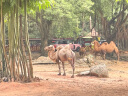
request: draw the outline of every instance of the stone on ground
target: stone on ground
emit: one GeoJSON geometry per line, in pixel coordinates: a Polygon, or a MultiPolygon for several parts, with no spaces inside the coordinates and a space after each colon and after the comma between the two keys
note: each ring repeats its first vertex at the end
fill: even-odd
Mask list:
{"type": "Polygon", "coordinates": [[[104,64],[101,64],[93,66],[90,68],[90,75],[100,77],[109,77],[108,74],[108,70],[106,65],[104,64]]]}

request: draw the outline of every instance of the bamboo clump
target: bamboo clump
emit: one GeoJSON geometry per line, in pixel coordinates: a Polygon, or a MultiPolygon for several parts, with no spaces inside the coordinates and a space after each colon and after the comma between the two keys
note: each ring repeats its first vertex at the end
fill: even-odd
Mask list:
{"type": "Polygon", "coordinates": [[[1,28],[0,34],[1,38],[0,43],[0,51],[2,55],[1,56],[0,71],[1,75],[0,78],[7,77],[9,81],[17,81],[28,82],[32,81],[33,77],[33,69],[32,64],[31,53],[29,43],[29,36],[27,26],[27,0],[22,1],[25,3],[21,3],[21,0],[15,0],[15,4],[12,6],[10,11],[6,14],[4,14],[3,13],[3,8],[2,4],[3,4],[2,0],[1,1],[1,20],[0,24],[1,24],[0,28],[1,28]],[[5,15],[8,19],[8,29],[7,38],[6,38],[5,40],[4,21],[5,15]],[[22,15],[20,11],[19,13],[19,8],[21,8],[21,4],[24,4],[24,18],[22,18],[22,15]],[[9,41],[8,42],[9,49],[7,52],[6,48],[6,39],[9,41]],[[22,30],[22,19],[24,19],[24,30],[22,30]],[[23,40],[23,39],[25,39],[25,45],[23,40]],[[28,47],[25,49],[24,45],[28,47]],[[29,57],[27,60],[27,56],[29,57]]]}

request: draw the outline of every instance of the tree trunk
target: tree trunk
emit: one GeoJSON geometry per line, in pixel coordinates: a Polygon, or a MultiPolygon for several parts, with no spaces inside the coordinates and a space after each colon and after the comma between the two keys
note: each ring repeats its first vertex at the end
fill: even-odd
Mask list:
{"type": "Polygon", "coordinates": [[[29,66],[28,71],[28,78],[31,78],[29,79],[33,78],[33,69],[32,62],[31,53],[29,41],[28,30],[27,25],[28,27],[27,18],[27,0],[24,0],[24,12],[25,16],[24,21],[24,27],[25,25],[24,29],[25,35],[25,39],[27,47],[29,58],[29,64],[28,68],[29,66]]]}
{"type": "Polygon", "coordinates": [[[11,72],[10,67],[7,56],[5,48],[5,40],[4,27],[4,21],[3,10],[2,12],[3,8],[2,4],[3,0],[1,0],[1,35],[0,33],[1,37],[2,41],[1,39],[2,50],[2,54],[4,55],[2,55],[4,59],[3,60],[2,64],[3,64],[3,74],[5,71],[7,76],[7,71],[9,73],[10,70],[11,72]],[[6,68],[4,68],[4,67],[8,67],[6,68]],[[6,65],[5,66],[5,64],[6,64],[6,65]]]}
{"type": "Polygon", "coordinates": [[[46,56],[47,56],[47,52],[43,49],[48,45],[48,38],[51,26],[52,23],[53,22],[45,19],[41,16],[40,17],[41,22],[40,27],[41,41],[41,55],[46,56]]]}
{"type": "MultiPolygon", "coordinates": [[[[21,60],[24,62],[20,63],[21,72],[21,75],[23,75],[25,79],[27,77],[26,64],[27,60],[26,59],[25,47],[24,46],[23,38],[22,25],[22,15],[20,13],[20,22],[19,20],[20,24],[20,39],[21,43],[20,41],[21,45],[20,43],[21,49],[20,47],[21,51],[21,60]]],[[[21,0],[20,1],[20,8],[21,6],[21,0]]]]}

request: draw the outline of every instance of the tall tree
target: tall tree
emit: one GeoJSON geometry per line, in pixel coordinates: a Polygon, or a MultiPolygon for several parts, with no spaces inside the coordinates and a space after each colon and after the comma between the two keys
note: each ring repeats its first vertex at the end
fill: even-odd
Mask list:
{"type": "Polygon", "coordinates": [[[116,2],[116,0],[93,0],[91,1],[95,2],[93,8],[93,10],[96,10],[95,13],[96,14],[94,18],[94,15],[93,16],[93,20],[95,21],[94,26],[95,25],[95,27],[99,26],[98,24],[100,24],[100,29],[100,30],[102,34],[107,40],[109,43],[111,40],[115,40],[117,42],[116,40],[118,40],[118,46],[119,44],[119,42],[123,42],[121,43],[120,44],[124,47],[126,47],[126,45],[122,44],[127,41],[127,34],[126,27],[127,17],[128,19],[127,11],[126,11],[128,7],[128,5],[125,0],[119,1],[121,2],[116,2]],[[95,24],[96,22],[97,22],[99,23],[95,24]],[[96,20],[95,18],[96,17],[96,20]]]}
{"type": "MultiPolygon", "coordinates": [[[[35,21],[39,27],[41,36],[42,46],[42,55],[46,55],[45,54],[44,48],[47,44],[48,39],[55,38],[68,38],[70,37],[75,38],[79,36],[79,33],[82,28],[79,25],[80,23],[85,21],[86,20],[89,13],[92,12],[90,9],[93,4],[91,1],[92,0],[88,0],[88,2],[85,2],[85,0],[82,0],[82,4],[80,1],[76,2],[73,0],[55,0],[54,5],[51,6],[51,8],[46,8],[46,10],[37,11],[35,17],[29,16],[31,20],[35,21]],[[78,12],[80,11],[81,13],[78,12]],[[83,15],[80,14],[82,13],[83,15]],[[80,6],[81,5],[83,6],[80,6]],[[78,8],[79,7],[81,8],[78,8]]],[[[88,21],[89,23],[89,20],[88,21]]]]}
{"type": "Polygon", "coordinates": [[[27,25],[27,12],[28,12],[27,8],[31,9],[32,7],[33,6],[28,6],[36,2],[47,1],[47,4],[43,3],[42,6],[47,6],[48,4],[48,0],[36,0],[38,1],[33,0],[29,1],[30,0],[1,0],[0,5],[1,15],[0,13],[1,18],[0,20],[1,28],[0,35],[2,39],[0,41],[0,46],[2,46],[2,51],[4,58],[2,63],[4,67],[2,71],[4,73],[3,76],[5,76],[9,78],[10,80],[27,82],[32,80],[33,78],[33,69],[32,64],[31,53],[29,43],[29,37],[27,25]],[[9,56],[7,56],[7,53],[5,41],[8,41],[5,39],[8,39],[9,44],[9,48],[8,52],[9,56]],[[5,21],[4,20],[8,21],[6,22],[8,26],[8,31],[9,32],[5,33],[4,26],[5,21]],[[24,17],[24,31],[22,31],[22,14],[24,17]],[[23,43],[23,39],[25,39],[26,45],[26,50],[23,43]],[[20,22],[20,32],[19,29],[19,20],[20,22]],[[27,60],[27,55],[28,53],[29,60],[27,60]],[[19,13],[20,15],[20,21],[19,18],[19,13]],[[23,10],[24,12],[24,13],[22,12],[23,10]],[[23,35],[24,33],[24,37],[23,35]]]}

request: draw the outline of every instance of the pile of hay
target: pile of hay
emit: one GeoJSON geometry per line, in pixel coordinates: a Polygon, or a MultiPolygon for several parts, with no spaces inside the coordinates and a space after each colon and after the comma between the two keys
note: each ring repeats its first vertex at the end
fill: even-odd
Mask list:
{"type": "Polygon", "coordinates": [[[33,64],[38,63],[48,63],[46,64],[50,63],[54,63],[49,57],[41,56],[37,59],[33,60],[33,64]]]}

